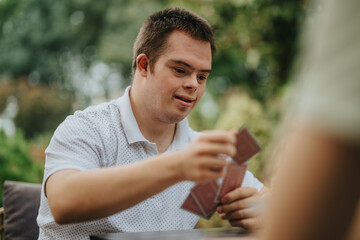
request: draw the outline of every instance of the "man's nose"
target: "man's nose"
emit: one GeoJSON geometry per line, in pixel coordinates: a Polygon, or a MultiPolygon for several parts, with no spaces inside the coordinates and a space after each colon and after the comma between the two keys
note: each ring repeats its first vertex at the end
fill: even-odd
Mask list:
{"type": "Polygon", "coordinates": [[[199,82],[198,84],[198,82],[196,74],[194,74],[190,75],[185,81],[184,84],[184,88],[185,88],[189,90],[193,90],[193,91],[197,90],[199,82]]]}

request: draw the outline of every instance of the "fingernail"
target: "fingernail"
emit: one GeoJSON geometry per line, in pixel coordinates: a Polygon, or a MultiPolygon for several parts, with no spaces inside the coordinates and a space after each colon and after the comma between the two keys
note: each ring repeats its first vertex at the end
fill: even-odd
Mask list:
{"type": "Polygon", "coordinates": [[[218,207],[217,210],[218,213],[222,213],[222,208],[220,207],[218,207]]]}

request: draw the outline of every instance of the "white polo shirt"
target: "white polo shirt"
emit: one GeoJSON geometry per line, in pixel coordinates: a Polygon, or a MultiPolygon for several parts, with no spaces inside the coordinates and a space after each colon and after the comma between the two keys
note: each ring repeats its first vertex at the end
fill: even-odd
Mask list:
{"type": "MultiPolygon", "coordinates": [[[[65,120],[57,129],[46,151],[46,159],[44,177],[44,183],[49,176],[60,170],[67,169],[76,169],[82,171],[93,169],[129,164],[151,157],[158,154],[156,144],[148,141],[141,133],[132,111],[129,96],[129,86],[122,97],[113,101],[88,108],[83,111],[77,111],[74,115],[68,116],[65,120]]],[[[108,217],[97,220],[73,224],[60,225],[56,224],[50,210],[48,202],[43,189],[41,195],[41,203],[37,220],[40,228],[39,239],[89,239],[89,235],[97,233],[157,231],[164,230],[190,229],[194,227],[198,220],[197,216],[180,208],[194,183],[185,181],[174,185],[128,209],[108,217]]],[[[189,127],[187,119],[183,119],[178,125],[174,140],[166,151],[173,151],[184,147],[199,135],[189,127]]],[[[263,185],[248,171],[245,176],[243,186],[252,186],[260,190],[263,185]]]]}

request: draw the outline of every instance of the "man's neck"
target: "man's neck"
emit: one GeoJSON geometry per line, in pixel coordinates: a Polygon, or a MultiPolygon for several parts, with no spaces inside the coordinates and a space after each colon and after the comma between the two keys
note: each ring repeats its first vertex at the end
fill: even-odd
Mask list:
{"type": "Polygon", "coordinates": [[[151,142],[155,143],[157,147],[159,153],[164,153],[171,144],[174,138],[176,130],[176,124],[166,124],[156,125],[155,123],[151,124],[152,121],[149,121],[149,118],[144,121],[141,120],[145,120],[144,119],[140,117],[138,121],[138,119],[135,114],[134,114],[138,124],[140,130],[144,137],[151,142]]]}
{"type": "Polygon", "coordinates": [[[165,152],[172,142],[174,138],[176,130],[176,123],[169,124],[171,123],[160,122],[155,116],[151,116],[147,111],[141,110],[141,107],[138,106],[136,100],[130,95],[130,101],[132,110],[140,130],[143,135],[147,140],[156,144],[159,153],[165,152]]]}

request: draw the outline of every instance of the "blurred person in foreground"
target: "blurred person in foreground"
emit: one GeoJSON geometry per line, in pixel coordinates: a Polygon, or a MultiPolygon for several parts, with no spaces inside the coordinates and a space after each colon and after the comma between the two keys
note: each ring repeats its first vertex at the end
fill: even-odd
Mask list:
{"type": "MultiPolygon", "coordinates": [[[[211,28],[205,20],[196,14],[183,9],[164,9],[150,16],[141,28],[134,45],[133,68],[134,75],[132,84],[119,99],[80,111],[68,117],[57,129],[46,151],[46,160],[40,209],[37,221],[40,228],[40,239],[89,239],[89,235],[97,233],[120,232],[137,232],[194,228],[199,217],[180,208],[194,183],[204,182],[221,177],[226,163],[220,155],[235,156],[235,133],[230,131],[210,131],[200,135],[189,127],[186,117],[202,97],[211,68],[215,45],[211,28]]],[[[220,210],[220,216],[235,226],[241,226],[250,230],[260,227],[260,218],[252,206],[267,189],[250,172],[246,172],[242,187],[235,190],[224,196],[220,210]]]]}
{"type": "Polygon", "coordinates": [[[264,228],[261,234],[261,239],[285,240],[360,239],[360,104],[360,1],[352,0],[338,1],[319,1],[318,15],[314,15],[305,36],[305,51],[301,61],[297,82],[291,94],[292,99],[280,133],[279,148],[275,154],[277,161],[274,177],[271,186],[271,195],[264,222],[264,228]]]}

